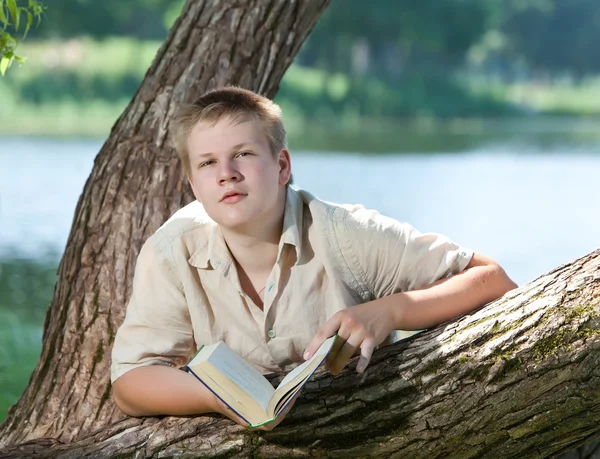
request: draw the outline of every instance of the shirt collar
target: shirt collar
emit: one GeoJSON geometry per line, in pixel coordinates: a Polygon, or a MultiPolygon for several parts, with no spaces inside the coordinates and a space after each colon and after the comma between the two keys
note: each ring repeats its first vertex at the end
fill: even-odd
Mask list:
{"type": "Polygon", "coordinates": [[[287,243],[295,248],[296,258],[294,265],[296,265],[300,259],[302,244],[303,204],[297,191],[288,186],[286,197],[286,202],[284,214],[283,229],[279,245],[278,261],[281,257],[283,249],[287,243]]]}
{"type": "Polygon", "coordinates": [[[202,243],[191,256],[188,261],[193,266],[203,269],[210,268],[221,271],[226,274],[232,263],[232,259],[220,230],[217,224],[213,222],[210,227],[208,237],[203,244],[202,243]]]}
{"type": "MultiPolygon", "coordinates": [[[[229,269],[233,261],[221,232],[217,224],[212,222],[209,233],[208,240],[199,246],[190,257],[188,261],[192,266],[203,269],[207,269],[210,265],[213,269],[220,270],[225,274],[229,269]]],[[[295,265],[300,260],[300,256],[302,243],[303,205],[299,195],[294,189],[288,187],[286,194],[286,201],[284,215],[283,228],[278,250],[278,262],[280,262],[285,245],[294,246],[296,255],[295,265]]]]}

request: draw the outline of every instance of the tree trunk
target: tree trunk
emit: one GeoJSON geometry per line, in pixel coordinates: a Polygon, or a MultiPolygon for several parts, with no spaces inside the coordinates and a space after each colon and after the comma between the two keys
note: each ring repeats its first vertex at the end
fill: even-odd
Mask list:
{"type": "Polygon", "coordinates": [[[189,0],[150,68],[143,82],[98,155],[75,212],[74,222],[59,269],[59,278],[45,322],[41,358],[21,399],[9,412],[6,421],[0,428],[0,446],[46,437],[69,442],[125,418],[111,401],[109,376],[111,344],[116,330],[123,320],[126,303],[129,296],[134,265],[142,243],[176,210],[194,199],[185,182],[177,156],[168,141],[167,128],[174,111],[180,103],[192,101],[207,90],[227,84],[234,84],[273,97],[283,75],[329,0],[189,0]]]}
{"type": "MultiPolygon", "coordinates": [[[[166,144],[168,121],[178,103],[195,98],[207,89],[232,82],[272,97],[280,78],[328,0],[234,0],[219,2],[189,1],[135,96],[99,154],[76,210],[73,227],[59,271],[59,281],[46,319],[42,356],[28,387],[0,429],[0,457],[80,458],[131,457],[333,457],[496,458],[553,457],[600,435],[600,250],[559,268],[469,316],[377,351],[364,375],[357,375],[352,364],[335,378],[321,370],[312,380],[286,420],[272,432],[249,432],[221,416],[171,417],[137,419],[124,417],[111,402],[109,378],[109,349],[123,316],[135,261],[142,242],[173,212],[191,199],[172,148],[166,144]]],[[[591,457],[581,448],[579,458],[591,457]]]]}
{"type": "Polygon", "coordinates": [[[574,450],[568,452],[560,456],[559,459],[596,459],[600,458],[600,440],[596,440],[587,443],[574,450]]]}
{"type": "MultiPolygon", "coordinates": [[[[471,315],[377,351],[365,373],[361,376],[354,371],[354,362],[335,378],[322,370],[308,383],[302,396],[284,422],[272,432],[250,432],[220,416],[170,417],[138,419],[121,419],[67,445],[51,439],[42,439],[4,449],[5,457],[75,458],[124,457],[146,458],[193,457],[366,457],[439,458],[536,458],[553,457],[598,436],[600,426],[600,249],[526,285],[471,315]]],[[[590,457],[582,448],[568,457],[590,457]]]]}

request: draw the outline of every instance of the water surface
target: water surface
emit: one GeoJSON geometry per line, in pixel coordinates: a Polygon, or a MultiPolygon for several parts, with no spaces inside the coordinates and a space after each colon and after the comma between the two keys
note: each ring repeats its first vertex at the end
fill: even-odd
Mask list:
{"type": "MultiPolygon", "coordinates": [[[[343,203],[360,203],[400,220],[409,222],[422,231],[441,232],[462,244],[498,260],[518,283],[524,283],[553,268],[600,247],[600,143],[555,143],[550,146],[511,141],[495,142],[460,152],[384,154],[296,151],[291,154],[296,185],[326,200],[343,203]]],[[[15,255],[37,258],[48,252],[62,253],[71,225],[75,206],[102,142],[93,140],[16,139],[0,139],[0,256],[15,255]]]]}

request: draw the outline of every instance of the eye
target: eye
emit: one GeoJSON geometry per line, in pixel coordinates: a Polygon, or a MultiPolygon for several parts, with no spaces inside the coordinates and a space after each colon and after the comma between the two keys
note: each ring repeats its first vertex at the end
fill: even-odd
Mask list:
{"type": "Polygon", "coordinates": [[[240,158],[238,157],[243,157],[252,155],[252,153],[248,151],[243,151],[239,153],[235,156],[237,157],[240,158]]]}
{"type": "Polygon", "coordinates": [[[212,164],[216,161],[212,160],[208,160],[199,164],[200,169],[201,168],[212,164]]]}

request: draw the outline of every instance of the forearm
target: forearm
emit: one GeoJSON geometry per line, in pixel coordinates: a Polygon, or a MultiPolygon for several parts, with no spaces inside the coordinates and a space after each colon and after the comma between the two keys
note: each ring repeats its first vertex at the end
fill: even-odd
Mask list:
{"type": "Polygon", "coordinates": [[[133,416],[172,415],[187,415],[214,412],[218,410],[214,395],[201,383],[188,373],[171,367],[154,365],[141,367],[131,370],[120,377],[113,383],[113,396],[120,409],[126,414],[133,416]]]}
{"type": "Polygon", "coordinates": [[[429,328],[468,313],[481,306],[500,297],[517,286],[506,274],[502,268],[496,264],[490,265],[474,266],[449,278],[440,280],[426,288],[408,292],[402,292],[377,300],[382,307],[389,308],[394,319],[395,329],[404,330],[419,330],[429,328]]]}

